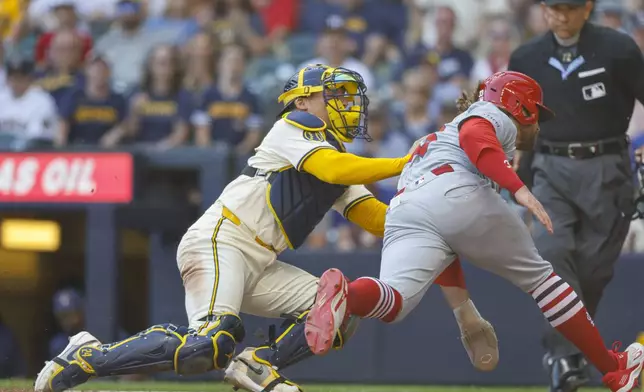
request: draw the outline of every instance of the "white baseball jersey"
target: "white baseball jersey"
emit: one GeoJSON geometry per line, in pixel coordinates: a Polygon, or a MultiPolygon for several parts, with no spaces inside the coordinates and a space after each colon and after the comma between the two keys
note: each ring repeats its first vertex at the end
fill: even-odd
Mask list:
{"type": "MultiPolygon", "coordinates": [[[[264,176],[249,177],[241,175],[230,183],[221,194],[219,200],[229,209],[264,242],[271,245],[278,251],[284,251],[287,247],[287,243],[267,203],[267,191],[268,183],[264,176]]],[[[268,172],[293,167],[299,169],[303,159],[320,149],[336,149],[326,141],[323,132],[313,132],[305,131],[280,119],[274,125],[257,149],[255,155],[249,159],[248,164],[257,169],[268,172]]],[[[371,193],[363,186],[350,186],[334,205],[333,209],[341,213],[351,202],[371,193]]],[[[211,206],[193,226],[193,228],[207,228],[211,231],[220,215],[211,206]]]]}
{"type": "Polygon", "coordinates": [[[512,119],[491,102],[478,101],[471,105],[466,111],[455,117],[453,121],[445,125],[443,130],[435,133],[435,140],[427,139],[423,140],[420,147],[425,146],[426,149],[420,149],[421,154],[414,155],[411,161],[404,168],[398,184],[398,188],[412,188],[422,182],[425,174],[446,164],[450,165],[456,170],[465,170],[476,174],[490,181],[479,172],[460,145],[459,136],[459,127],[466,120],[473,117],[479,117],[487,120],[493,125],[498,139],[509,162],[513,159],[516,148],[515,144],[517,133],[516,127],[512,119]]]}
{"type": "Polygon", "coordinates": [[[58,118],[55,101],[46,91],[36,86],[31,86],[21,97],[15,97],[9,88],[0,92],[0,132],[14,134],[18,137],[28,139],[38,138],[49,139],[53,139],[58,127],[58,118]]]}

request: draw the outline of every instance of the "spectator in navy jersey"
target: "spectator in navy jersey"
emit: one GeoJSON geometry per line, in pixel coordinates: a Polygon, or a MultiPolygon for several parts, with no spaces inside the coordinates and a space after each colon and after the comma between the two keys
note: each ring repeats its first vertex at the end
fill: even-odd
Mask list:
{"type": "Polygon", "coordinates": [[[133,141],[137,143],[149,144],[164,149],[174,147],[184,143],[188,137],[189,127],[189,120],[192,113],[192,103],[190,94],[182,89],[183,76],[179,51],[176,47],[164,45],[155,48],[150,54],[145,65],[144,76],[141,88],[130,100],[129,125],[133,141]]]}
{"type": "Polygon", "coordinates": [[[126,134],[126,129],[124,121],[126,117],[127,107],[125,99],[110,88],[110,67],[102,57],[93,57],[88,63],[86,70],[86,82],[84,88],[76,90],[64,98],[59,111],[61,117],[59,133],[56,141],[57,145],[77,144],[98,145],[108,148],[116,146],[126,134]]]}
{"type": "Polygon", "coordinates": [[[212,34],[205,32],[200,32],[193,36],[190,40],[185,48],[185,68],[184,87],[192,96],[195,107],[201,107],[204,93],[213,85],[217,66],[216,60],[217,56],[216,44],[216,40],[212,34]]]}
{"type": "Polygon", "coordinates": [[[369,66],[374,66],[379,58],[383,56],[388,42],[397,47],[403,47],[407,20],[406,21],[407,11],[400,0],[381,0],[376,3],[366,0],[339,0],[343,8],[343,16],[345,20],[345,26],[351,38],[355,43],[355,57],[359,58],[369,66]]]}
{"type": "MultiPolygon", "coordinates": [[[[448,6],[439,6],[436,11],[436,20],[437,38],[434,47],[428,47],[423,44],[419,44],[409,52],[403,62],[403,68],[408,69],[416,66],[425,61],[436,62],[438,73],[440,83],[453,83],[458,85],[462,88],[467,88],[469,79],[474,63],[472,56],[466,51],[457,47],[453,40],[455,26],[457,22],[454,10],[448,6]]],[[[400,73],[397,77],[403,75],[400,73]]]]}
{"type": "Polygon", "coordinates": [[[82,88],[84,83],[84,76],[81,63],[82,61],[81,42],[79,37],[73,29],[65,29],[57,32],[53,37],[50,45],[49,60],[44,69],[36,73],[37,84],[50,93],[59,107],[64,97],[69,94],[75,89],[82,88]]]}
{"type": "Polygon", "coordinates": [[[262,124],[263,120],[260,110],[257,97],[247,89],[244,83],[244,75],[247,55],[243,47],[236,45],[228,45],[223,50],[219,61],[217,81],[214,86],[205,92],[200,110],[193,118],[196,128],[196,144],[200,146],[210,146],[213,141],[221,141],[235,147],[238,154],[247,154],[258,145],[261,139],[262,124]]]}

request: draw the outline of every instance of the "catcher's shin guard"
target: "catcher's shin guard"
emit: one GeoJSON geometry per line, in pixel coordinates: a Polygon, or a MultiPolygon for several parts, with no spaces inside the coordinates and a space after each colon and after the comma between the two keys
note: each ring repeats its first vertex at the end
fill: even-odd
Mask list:
{"type": "MultiPolygon", "coordinates": [[[[304,324],[308,311],[294,319],[286,320],[283,326],[285,329],[279,337],[275,338],[273,327],[269,331],[269,339],[268,344],[257,348],[248,348],[234,359],[226,370],[225,380],[238,388],[253,392],[295,392],[300,391],[299,387],[278,372],[313,355],[306,341],[304,333],[304,324]]],[[[339,332],[334,343],[334,348],[341,349],[349,338],[353,335],[360,319],[356,317],[350,317],[339,332]]]]}
{"type": "Polygon", "coordinates": [[[35,392],[60,392],[86,382],[95,375],[94,369],[87,363],[81,353],[81,348],[86,348],[99,346],[100,342],[93,336],[87,332],[82,332],[71,337],[69,343],[61,353],[50,361],[46,362],[45,367],[39,372],[34,385],[35,392]]]}
{"type": "MultiPolygon", "coordinates": [[[[254,355],[258,359],[266,362],[279,369],[283,369],[301,361],[313,355],[306,341],[304,330],[305,322],[308,311],[293,320],[287,320],[285,323],[285,329],[277,339],[273,339],[273,336],[269,336],[269,341],[267,346],[263,346],[256,349],[254,355]]],[[[337,333],[333,348],[337,349],[341,349],[349,338],[353,335],[361,318],[350,316],[345,322],[337,333]]]]}
{"type": "Polygon", "coordinates": [[[186,375],[202,373],[215,369],[224,369],[230,362],[234,354],[236,344],[244,339],[244,331],[242,323],[238,316],[230,314],[215,317],[201,333],[185,327],[177,327],[171,324],[156,325],[129,338],[113,344],[101,345],[95,338],[83,344],[70,347],[46,366],[41,373],[47,380],[43,378],[40,384],[49,386],[35,390],[46,392],[59,392],[85,382],[91,377],[100,377],[131,374],[149,374],[173,370],[177,373],[186,375]],[[59,366],[52,372],[51,366],[59,366]]]}
{"type": "Polygon", "coordinates": [[[208,371],[225,369],[229,364],[235,353],[236,344],[242,342],[245,336],[245,331],[241,319],[235,314],[225,314],[213,318],[198,334],[193,332],[187,336],[177,350],[174,361],[176,373],[184,375],[204,373],[208,371]]]}

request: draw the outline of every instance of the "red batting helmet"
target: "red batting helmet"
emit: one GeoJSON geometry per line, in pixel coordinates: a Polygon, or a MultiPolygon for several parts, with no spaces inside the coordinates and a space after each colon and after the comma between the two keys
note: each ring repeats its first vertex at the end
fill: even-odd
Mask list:
{"type": "Polygon", "coordinates": [[[511,115],[522,125],[527,125],[550,120],[554,117],[554,113],[543,104],[543,93],[539,84],[533,79],[522,73],[512,71],[496,72],[480,84],[479,100],[487,101],[496,105],[511,115]]]}

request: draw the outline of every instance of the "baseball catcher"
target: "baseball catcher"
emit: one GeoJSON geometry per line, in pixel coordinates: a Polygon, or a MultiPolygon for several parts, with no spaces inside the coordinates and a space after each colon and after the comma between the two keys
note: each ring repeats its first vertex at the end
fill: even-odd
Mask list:
{"type": "MultiPolygon", "coordinates": [[[[283,250],[299,248],[328,211],[333,209],[371,233],[383,236],[386,206],[375,199],[363,185],[399,175],[409,156],[398,158],[363,158],[345,152],[344,144],[358,138],[367,138],[368,99],[361,75],[347,69],[313,65],[301,70],[290,78],[278,100],[284,103],[284,109],[240,175],[227,186],[218,199],[187,231],[178,246],[177,261],[185,289],[185,304],[189,323],[187,327],[168,324],[156,325],[119,343],[103,344],[86,331],[72,337],[67,347],[41,370],[35,384],[36,392],[59,392],[81,384],[94,377],[172,371],[183,376],[223,369],[227,381],[236,387],[251,391],[298,392],[300,388],[280,374],[283,369],[313,355],[304,336],[304,323],[314,302],[320,279],[296,267],[276,260],[283,250]],[[247,349],[236,356],[235,348],[244,338],[245,332],[240,313],[288,320],[281,334],[270,338],[267,345],[247,349]]],[[[498,361],[496,337],[490,324],[481,317],[468,296],[459,263],[453,263],[442,277],[445,295],[454,310],[463,338],[463,342],[474,365],[483,370],[492,370],[498,361]]],[[[329,347],[342,348],[352,334],[360,317],[347,317],[332,335],[329,347]]],[[[372,314],[385,316],[377,308],[372,314]]]]}

